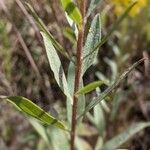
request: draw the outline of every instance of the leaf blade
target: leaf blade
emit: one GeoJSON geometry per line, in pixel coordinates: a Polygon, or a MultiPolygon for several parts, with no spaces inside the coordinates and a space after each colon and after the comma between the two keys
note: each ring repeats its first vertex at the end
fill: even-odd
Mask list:
{"type": "Polygon", "coordinates": [[[94,49],[85,56],[84,55],[83,60],[90,56],[93,52],[97,51],[97,49],[101,47],[108,39],[110,36],[117,28],[127,15],[130,11],[137,3],[137,1],[134,2],[130,4],[132,5],[129,5],[129,6],[125,11],[117,20],[110,28],[109,32],[106,34],[98,44],[94,45],[94,49]]]}
{"type": "Polygon", "coordinates": [[[73,0],[61,0],[62,5],[64,10],[73,21],[80,27],[82,22],[82,17],[80,12],[78,8],[72,1],[73,0]]]}
{"type": "Polygon", "coordinates": [[[146,122],[148,123],[140,123],[133,125],[132,125],[126,130],[122,133],[121,133],[107,142],[106,142],[102,148],[102,150],[114,150],[118,148],[130,138],[138,132],[143,129],[150,126],[150,122],[146,122]]]}
{"type": "Polygon", "coordinates": [[[65,130],[65,127],[62,122],[61,122],[52,116],[50,115],[38,106],[28,99],[24,97],[18,96],[11,96],[4,98],[6,99],[14,105],[20,110],[26,114],[33,117],[37,119],[43,123],[48,125],[52,125],[58,128],[65,130]]]}
{"type": "Polygon", "coordinates": [[[140,60],[139,61],[135,63],[125,71],[115,83],[110,86],[102,93],[101,94],[101,95],[97,97],[92,101],[91,102],[85,109],[85,111],[76,119],[79,119],[84,115],[90,110],[94,107],[105,98],[116,88],[117,88],[117,87],[120,83],[121,81],[125,79],[130,72],[142,62],[146,59],[142,59],[140,60]]]}
{"type": "Polygon", "coordinates": [[[89,32],[87,36],[87,37],[83,50],[83,58],[84,58],[86,59],[83,59],[82,74],[83,76],[86,71],[93,63],[96,58],[98,51],[98,49],[97,49],[90,55],[88,55],[88,57],[85,58],[85,57],[87,54],[91,53],[91,50],[92,52],[94,46],[98,43],[100,42],[101,38],[101,31],[100,16],[98,13],[94,18],[91,24],[91,26],[89,30],[89,32]]]}
{"type": "Polygon", "coordinates": [[[54,47],[51,42],[52,41],[48,38],[47,34],[46,34],[43,32],[41,32],[43,39],[47,55],[50,66],[52,71],[53,71],[55,79],[60,88],[64,93],[71,101],[72,104],[72,98],[69,91],[68,87],[68,83],[67,83],[63,68],[62,69],[62,65],[58,55],[54,47]]]}
{"type": "Polygon", "coordinates": [[[75,93],[76,97],[77,96],[88,93],[93,90],[102,85],[106,83],[103,81],[95,81],[91,83],[82,88],[75,93]]]}
{"type": "Polygon", "coordinates": [[[101,1],[102,0],[100,0],[91,0],[88,10],[86,16],[89,17],[92,12],[97,6],[97,4],[98,6],[101,1]]]}
{"type": "Polygon", "coordinates": [[[48,30],[46,26],[37,14],[33,8],[29,3],[26,3],[26,4],[28,8],[31,13],[31,14],[34,19],[40,30],[44,32],[46,35],[47,33],[47,35],[53,44],[56,49],[64,56],[68,59],[70,60],[70,57],[66,51],[62,46],[63,45],[61,45],[57,42],[53,36],[48,30]]]}

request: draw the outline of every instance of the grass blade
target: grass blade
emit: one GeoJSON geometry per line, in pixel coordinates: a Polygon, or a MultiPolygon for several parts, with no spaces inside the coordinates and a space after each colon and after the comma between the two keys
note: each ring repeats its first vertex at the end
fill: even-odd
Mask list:
{"type": "Polygon", "coordinates": [[[142,62],[146,59],[142,59],[140,60],[139,61],[135,63],[124,72],[115,83],[108,87],[104,92],[100,94],[101,95],[97,97],[92,101],[91,102],[85,109],[85,110],[78,118],[78,119],[82,117],[83,116],[94,107],[105,98],[115,89],[117,88],[117,87],[121,82],[123,80],[127,77],[130,72],[142,62]]]}
{"type": "Polygon", "coordinates": [[[96,51],[97,51],[97,49],[103,45],[108,39],[113,32],[117,29],[119,25],[124,19],[128,14],[131,9],[137,4],[137,1],[134,2],[130,5],[129,6],[125,11],[118,19],[110,28],[109,32],[104,36],[100,42],[95,45],[94,46],[94,50],[93,48],[91,52],[90,52],[85,56],[84,56],[83,60],[90,56],[90,55],[96,51]]]}
{"type": "Polygon", "coordinates": [[[148,123],[138,123],[134,125],[132,125],[126,130],[118,135],[107,142],[106,142],[102,148],[102,150],[108,150],[112,149],[110,150],[115,150],[129,139],[138,132],[143,129],[150,126],[150,122],[146,122],[148,123]]]}
{"type": "Polygon", "coordinates": [[[68,54],[64,48],[56,41],[52,35],[48,30],[46,26],[37,14],[29,3],[26,3],[27,6],[31,13],[31,14],[36,22],[41,31],[43,31],[51,41],[55,48],[64,56],[68,59],[70,60],[70,58],[68,54]]]}
{"type": "Polygon", "coordinates": [[[12,96],[8,97],[4,97],[3,99],[7,99],[8,101],[14,105],[21,111],[28,115],[33,117],[45,124],[48,125],[52,125],[58,128],[65,130],[65,127],[62,122],[61,122],[46,112],[38,106],[28,99],[24,97],[18,96],[12,96]]]}

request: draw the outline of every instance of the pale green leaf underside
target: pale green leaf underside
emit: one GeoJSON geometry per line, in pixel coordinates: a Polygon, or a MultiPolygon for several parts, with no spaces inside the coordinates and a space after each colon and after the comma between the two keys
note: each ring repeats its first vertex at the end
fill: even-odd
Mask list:
{"type": "Polygon", "coordinates": [[[50,66],[50,67],[54,74],[55,79],[57,83],[66,96],[68,97],[72,104],[72,98],[69,91],[68,87],[68,83],[67,83],[63,68],[62,69],[62,65],[58,55],[54,47],[51,42],[52,41],[48,38],[47,34],[46,34],[43,32],[41,32],[43,38],[46,51],[50,66]]]}
{"type": "Polygon", "coordinates": [[[82,21],[82,17],[80,12],[78,8],[72,1],[73,0],[61,0],[62,5],[64,10],[73,21],[79,26],[81,25],[82,21]]]}
{"type": "Polygon", "coordinates": [[[103,81],[95,81],[91,83],[82,88],[77,92],[76,93],[75,95],[80,96],[78,95],[89,93],[91,91],[92,91],[98,87],[106,83],[103,81]]]}
{"type": "Polygon", "coordinates": [[[84,115],[94,107],[105,98],[115,89],[117,88],[117,87],[121,82],[123,80],[127,77],[130,72],[142,62],[145,60],[143,59],[139,60],[139,61],[135,63],[130,67],[120,76],[116,82],[107,88],[104,92],[100,94],[101,95],[97,97],[92,101],[91,102],[85,109],[85,110],[78,118],[78,119],[84,115]]]}
{"type": "MultiPolygon", "coordinates": [[[[87,37],[83,50],[83,58],[88,54],[92,52],[90,51],[93,51],[94,46],[98,44],[96,43],[99,43],[101,39],[101,27],[100,20],[100,16],[99,14],[95,16],[91,24],[91,26],[89,30],[89,32],[87,36],[87,37]]],[[[98,47],[96,51],[95,51],[90,55],[83,60],[82,73],[83,76],[84,74],[88,68],[92,65],[95,60],[97,56],[98,51],[98,47]]]]}
{"type": "Polygon", "coordinates": [[[102,150],[115,150],[129,139],[138,132],[143,129],[150,126],[150,122],[146,122],[148,123],[138,123],[134,125],[132,125],[126,130],[118,135],[107,142],[106,142],[102,148],[102,150]]]}
{"type": "Polygon", "coordinates": [[[52,125],[58,128],[65,130],[65,127],[62,122],[61,122],[55,118],[50,115],[38,106],[28,99],[20,96],[12,96],[4,98],[6,99],[10,102],[16,106],[17,106],[18,109],[26,114],[35,118],[43,123],[47,125],[52,125]]]}

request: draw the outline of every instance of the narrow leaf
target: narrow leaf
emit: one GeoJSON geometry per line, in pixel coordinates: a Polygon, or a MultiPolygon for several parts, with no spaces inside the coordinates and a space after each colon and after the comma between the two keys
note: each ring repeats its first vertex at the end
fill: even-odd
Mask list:
{"type": "Polygon", "coordinates": [[[42,125],[36,120],[32,118],[30,118],[29,121],[38,134],[42,137],[46,144],[49,145],[50,143],[48,136],[46,132],[46,130],[44,126],[42,125]]]}
{"type": "Polygon", "coordinates": [[[92,65],[95,60],[97,56],[98,51],[98,47],[93,53],[90,52],[93,51],[93,47],[99,43],[101,39],[101,27],[100,20],[100,16],[99,14],[95,16],[91,24],[91,26],[89,30],[89,33],[88,33],[86,41],[84,46],[83,53],[83,58],[85,58],[84,60],[83,61],[82,75],[84,75],[85,71],[92,65]],[[87,57],[86,58],[84,57],[88,54],[91,53],[91,55],[87,55],[89,56],[87,57]]]}
{"type": "Polygon", "coordinates": [[[102,108],[101,104],[99,104],[95,106],[94,109],[94,118],[95,124],[98,130],[100,136],[104,136],[105,128],[106,130],[106,122],[103,109],[102,108]]]}
{"type": "Polygon", "coordinates": [[[50,149],[51,150],[69,150],[69,137],[68,139],[69,135],[67,133],[62,131],[63,130],[58,130],[54,128],[55,129],[50,129],[48,133],[50,138],[51,144],[49,145],[50,149]]]}
{"type": "Polygon", "coordinates": [[[70,60],[70,58],[68,54],[64,48],[55,40],[53,36],[48,30],[46,26],[43,22],[38,16],[37,14],[29,3],[26,3],[26,4],[28,7],[31,13],[31,14],[36,22],[41,31],[43,31],[51,41],[55,48],[64,56],[70,60]]]}
{"type": "Polygon", "coordinates": [[[76,43],[76,36],[74,32],[71,28],[67,27],[66,26],[63,30],[63,33],[66,38],[70,40],[73,44],[76,43]]]}
{"type": "Polygon", "coordinates": [[[79,26],[81,25],[82,21],[82,17],[80,12],[78,8],[72,1],[73,0],[61,0],[62,5],[64,10],[73,21],[79,26]]]}
{"type": "Polygon", "coordinates": [[[13,104],[21,111],[27,114],[28,115],[33,117],[45,124],[50,125],[52,125],[58,128],[65,130],[65,127],[62,122],[61,122],[52,116],[50,115],[38,106],[28,99],[20,96],[12,96],[4,98],[6,99],[13,104]]]}
{"type": "Polygon", "coordinates": [[[135,5],[137,4],[137,1],[134,2],[130,5],[129,6],[125,11],[117,20],[110,28],[109,32],[102,38],[103,39],[92,47],[95,47],[91,50],[93,51],[91,51],[85,56],[84,56],[83,60],[87,58],[96,51],[97,51],[97,49],[101,47],[108,39],[111,35],[118,27],[120,24],[128,14],[130,11],[134,6],[135,5]]]}
{"type": "Polygon", "coordinates": [[[150,126],[150,122],[146,122],[148,123],[139,123],[132,125],[126,130],[118,135],[107,142],[106,142],[102,148],[102,150],[108,150],[112,149],[110,150],[115,150],[124,143],[128,140],[138,132],[143,129],[150,126]]]}
{"type": "Polygon", "coordinates": [[[87,15],[85,16],[89,17],[93,10],[98,6],[101,1],[102,0],[91,0],[87,13],[87,15]]]}
{"type": "Polygon", "coordinates": [[[75,95],[77,96],[88,93],[91,91],[92,91],[98,87],[106,83],[103,81],[95,81],[91,83],[82,88],[77,92],[76,93],[75,95]]]}
{"type": "Polygon", "coordinates": [[[54,76],[55,78],[57,83],[66,96],[71,100],[71,104],[72,102],[72,98],[69,91],[68,86],[64,72],[64,70],[63,70],[61,62],[57,53],[51,42],[51,41],[45,33],[41,32],[41,33],[43,37],[45,47],[47,55],[52,72],[53,70],[54,76]]]}
{"type": "Polygon", "coordinates": [[[117,88],[117,87],[121,82],[123,80],[127,77],[130,72],[142,62],[146,59],[142,59],[140,60],[139,61],[135,63],[130,67],[120,76],[116,82],[107,88],[104,92],[100,94],[101,95],[97,97],[92,101],[91,102],[85,109],[85,110],[78,118],[78,119],[84,115],[99,103],[110,94],[113,90],[117,88]]]}
{"type": "MultiPolygon", "coordinates": [[[[72,96],[73,96],[74,91],[74,87],[75,73],[75,66],[71,61],[68,68],[67,79],[69,90],[72,96]]],[[[72,106],[70,100],[67,98],[66,104],[67,108],[67,119],[70,126],[71,126],[72,111],[72,106]]]]}
{"type": "MultiPolygon", "coordinates": [[[[74,93],[74,89],[75,73],[75,66],[71,61],[69,65],[69,66],[67,79],[70,92],[73,98],[74,93]]],[[[78,115],[82,113],[83,113],[83,112],[85,109],[85,97],[86,96],[82,95],[78,97],[78,102],[77,113],[78,115]]],[[[69,122],[70,126],[71,125],[72,111],[72,106],[69,100],[67,98],[67,104],[66,102],[67,108],[67,118],[69,122]]],[[[80,88],[83,87],[83,81],[81,81],[80,86],[80,88]]]]}

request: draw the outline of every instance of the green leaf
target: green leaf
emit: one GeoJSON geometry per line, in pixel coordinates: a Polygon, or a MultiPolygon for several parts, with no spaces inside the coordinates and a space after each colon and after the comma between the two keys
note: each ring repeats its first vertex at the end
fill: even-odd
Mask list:
{"type": "Polygon", "coordinates": [[[102,108],[101,104],[99,104],[95,106],[94,109],[94,118],[95,124],[98,130],[100,136],[104,136],[104,135],[106,124],[104,113],[103,109],[102,108]]]}
{"type": "Polygon", "coordinates": [[[106,83],[103,81],[95,81],[91,83],[82,88],[78,91],[77,91],[75,95],[77,96],[88,93],[91,91],[92,91],[98,87],[106,83]]]}
{"type": "Polygon", "coordinates": [[[109,32],[103,37],[101,41],[97,43],[92,47],[95,47],[91,49],[93,50],[91,51],[86,55],[83,57],[83,60],[88,58],[90,56],[96,51],[97,51],[97,49],[101,47],[108,39],[111,35],[118,27],[120,24],[128,14],[130,10],[134,7],[135,4],[137,4],[137,1],[134,2],[130,4],[132,5],[129,5],[129,6],[125,11],[117,20],[110,28],[109,32]]]}
{"type": "Polygon", "coordinates": [[[36,120],[32,118],[29,118],[29,121],[38,134],[39,134],[48,146],[49,146],[50,142],[46,131],[45,127],[42,125],[36,120]]]}
{"type": "Polygon", "coordinates": [[[91,0],[87,13],[87,15],[85,16],[89,17],[93,10],[98,6],[101,1],[102,0],[91,0]]]}
{"type": "Polygon", "coordinates": [[[50,137],[51,144],[49,145],[53,148],[49,148],[52,150],[69,150],[69,140],[68,136],[69,138],[69,133],[65,132],[61,131],[63,130],[58,130],[54,128],[52,129],[50,128],[49,130],[47,129],[49,137],[50,137]]]}
{"type": "Polygon", "coordinates": [[[62,5],[64,10],[73,21],[80,27],[82,22],[82,17],[80,12],[78,8],[72,1],[73,0],[61,0],[62,5]]]}
{"type": "Polygon", "coordinates": [[[76,137],[76,141],[75,146],[76,144],[76,150],[90,150],[93,148],[91,146],[87,141],[80,137],[76,137]]]}
{"type": "MultiPolygon", "coordinates": [[[[74,92],[74,87],[75,73],[75,66],[71,61],[68,68],[67,79],[69,90],[72,96],[73,96],[74,92]]],[[[72,111],[72,106],[70,100],[67,98],[66,104],[67,108],[67,119],[69,123],[70,127],[71,125],[72,111]]]]}
{"type": "Polygon", "coordinates": [[[50,66],[52,71],[53,71],[54,75],[55,78],[57,83],[66,96],[70,99],[70,100],[72,104],[72,98],[69,91],[68,87],[68,83],[67,83],[63,68],[62,69],[62,65],[58,55],[55,49],[52,44],[50,39],[48,38],[47,34],[46,34],[43,32],[41,32],[43,38],[46,51],[50,66]]]}
{"type": "Polygon", "coordinates": [[[70,40],[73,44],[76,43],[76,36],[74,32],[71,28],[67,27],[66,26],[63,30],[63,33],[66,38],[70,40]]]}
{"type": "Polygon", "coordinates": [[[110,150],[115,150],[124,143],[128,140],[134,135],[141,130],[145,128],[150,126],[150,122],[146,122],[148,123],[139,123],[132,125],[126,130],[118,135],[107,142],[106,142],[102,148],[102,150],[108,150],[112,149],[110,150]]]}
{"type": "Polygon", "coordinates": [[[20,96],[12,96],[8,97],[5,97],[5,99],[6,99],[13,104],[21,111],[27,114],[28,115],[33,117],[45,124],[48,125],[52,125],[58,128],[65,130],[65,127],[62,122],[61,122],[52,116],[50,115],[38,106],[28,99],[20,96]]]}
{"type": "Polygon", "coordinates": [[[110,59],[106,58],[104,59],[106,63],[110,66],[111,72],[111,81],[115,81],[117,76],[118,71],[117,64],[116,62],[110,59]]]}
{"type": "MultiPolygon", "coordinates": [[[[91,26],[89,30],[89,32],[87,36],[87,37],[83,50],[83,59],[87,54],[91,53],[92,50],[93,52],[93,47],[98,43],[100,42],[101,38],[101,27],[100,20],[100,16],[99,14],[95,16],[91,24],[91,26]]],[[[98,51],[98,47],[96,50],[97,51],[95,51],[90,55],[83,60],[82,75],[84,75],[85,71],[93,64],[97,56],[98,51]]]]}
{"type": "MultiPolygon", "coordinates": [[[[71,61],[69,65],[69,66],[67,79],[70,92],[73,98],[74,93],[74,89],[75,73],[75,66],[71,61]]],[[[85,97],[86,96],[82,95],[78,97],[78,102],[77,113],[78,115],[82,113],[83,113],[83,112],[85,108],[85,97]]],[[[67,98],[67,104],[66,102],[67,108],[67,118],[70,125],[71,125],[72,111],[72,106],[69,100],[67,98]]],[[[83,87],[83,81],[81,81],[80,87],[83,87]]]]}
{"type": "Polygon", "coordinates": [[[123,80],[127,77],[130,72],[142,62],[146,59],[142,59],[140,60],[139,61],[135,63],[130,67],[120,76],[116,82],[107,88],[104,92],[100,94],[101,95],[97,97],[92,101],[91,102],[85,109],[85,111],[77,118],[79,119],[94,107],[99,103],[110,94],[113,90],[117,88],[117,87],[121,82],[123,80]]]}
{"type": "Polygon", "coordinates": [[[122,90],[118,90],[115,94],[115,95],[113,99],[112,108],[110,119],[111,121],[115,121],[116,118],[118,114],[119,106],[120,106],[122,101],[123,101],[123,97],[126,97],[127,93],[127,92],[122,90]]]}
{"type": "Polygon", "coordinates": [[[37,14],[29,3],[26,3],[26,4],[28,7],[31,13],[31,14],[36,22],[41,31],[43,31],[51,41],[55,48],[64,56],[68,59],[70,60],[70,58],[68,54],[64,48],[57,42],[53,36],[48,30],[46,26],[43,22],[38,16],[37,14]]]}

